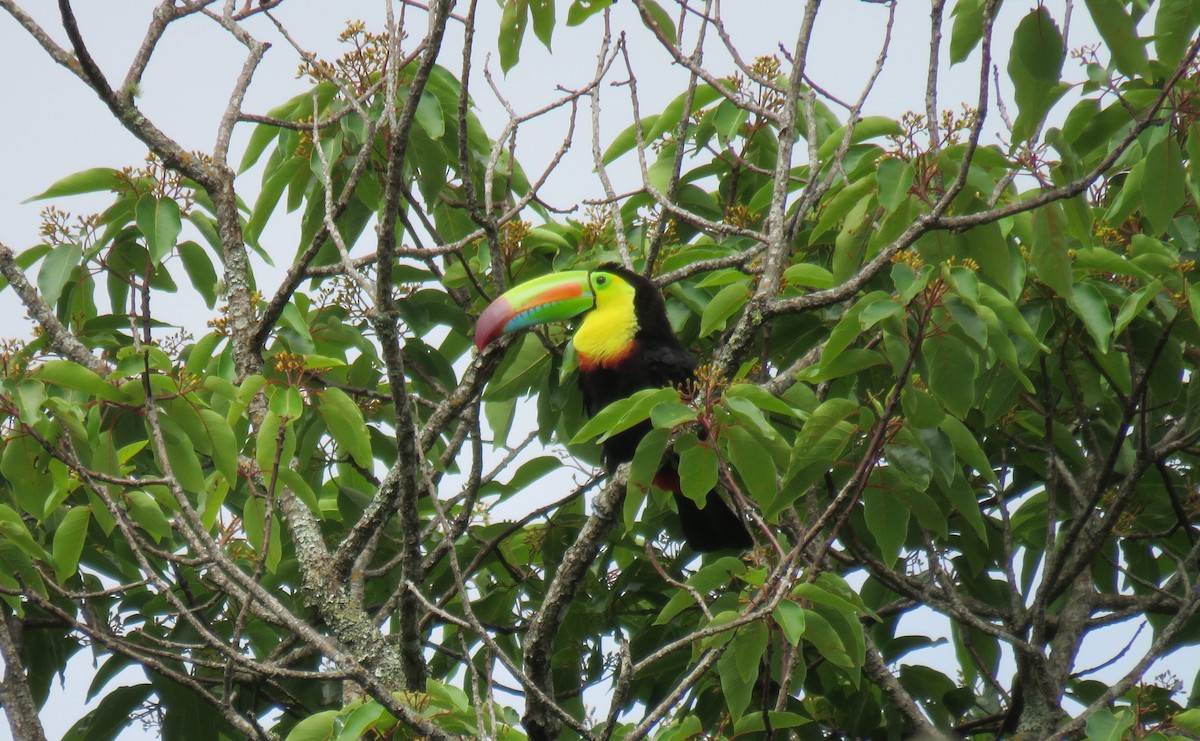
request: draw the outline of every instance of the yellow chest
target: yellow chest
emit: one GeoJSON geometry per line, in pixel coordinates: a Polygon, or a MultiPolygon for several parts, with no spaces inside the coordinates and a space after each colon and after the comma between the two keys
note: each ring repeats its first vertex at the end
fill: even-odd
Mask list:
{"type": "Polygon", "coordinates": [[[607,307],[602,305],[587,314],[574,335],[573,342],[583,367],[612,366],[624,359],[634,347],[634,338],[638,325],[633,311],[627,308],[617,306],[607,307]]]}

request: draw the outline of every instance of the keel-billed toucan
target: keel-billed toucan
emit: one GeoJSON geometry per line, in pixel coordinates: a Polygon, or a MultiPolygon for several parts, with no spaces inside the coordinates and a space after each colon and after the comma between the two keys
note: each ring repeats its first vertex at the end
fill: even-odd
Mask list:
{"type": "MultiPolygon", "coordinates": [[[[697,361],[672,332],[662,295],[650,280],[610,262],[590,271],[570,271],[543,276],[516,286],[492,302],[485,310],[476,325],[475,342],[480,351],[500,336],[535,325],[582,316],[572,340],[579,360],[579,382],[588,415],[593,415],[611,403],[642,389],[682,384],[692,379],[697,361]]],[[[727,506],[716,491],[710,491],[703,509],[681,493],[675,455],[666,456],[655,478],[655,484],[673,493],[686,541],[697,553],[729,549],[746,550],[753,541],[740,517],[727,506]]],[[[631,460],[639,443],[652,426],[648,420],[606,439],[603,445],[604,461],[609,474],[621,463],[631,460]]]]}

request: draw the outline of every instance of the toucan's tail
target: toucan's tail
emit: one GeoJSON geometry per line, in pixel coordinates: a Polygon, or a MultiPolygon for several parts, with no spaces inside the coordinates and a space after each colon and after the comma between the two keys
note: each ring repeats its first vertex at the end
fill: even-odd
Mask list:
{"type": "Polygon", "coordinates": [[[670,469],[662,469],[655,478],[655,485],[673,493],[683,532],[687,543],[695,552],[704,553],[727,549],[744,551],[753,547],[753,540],[740,516],[727,505],[715,490],[708,493],[704,508],[698,507],[693,500],[682,494],[678,473],[670,469]]]}

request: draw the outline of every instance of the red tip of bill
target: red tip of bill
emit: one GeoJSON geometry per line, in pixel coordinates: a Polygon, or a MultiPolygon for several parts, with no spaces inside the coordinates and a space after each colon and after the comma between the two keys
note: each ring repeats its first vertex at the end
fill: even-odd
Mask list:
{"type": "Polygon", "coordinates": [[[511,318],[512,310],[508,300],[501,296],[490,304],[481,315],[476,325],[474,339],[477,350],[481,351],[488,345],[503,334],[504,327],[511,318]]]}

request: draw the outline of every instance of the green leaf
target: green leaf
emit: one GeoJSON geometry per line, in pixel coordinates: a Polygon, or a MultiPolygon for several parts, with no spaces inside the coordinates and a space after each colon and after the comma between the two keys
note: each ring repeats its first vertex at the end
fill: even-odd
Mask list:
{"type": "MultiPolygon", "coordinates": [[[[657,116],[652,124],[649,118],[643,120],[645,141],[649,143],[676,129],[686,113],[685,108],[688,103],[688,96],[685,92],[674,98],[664,109],[661,115],[657,116]]],[[[722,97],[720,92],[712,86],[705,84],[701,84],[696,87],[691,100],[691,113],[704,108],[722,97]]],[[[667,159],[672,169],[674,156],[673,150],[667,159]]]]}
{"type": "Polygon", "coordinates": [[[308,158],[293,157],[282,164],[265,179],[245,227],[245,236],[248,241],[257,242],[266,224],[273,212],[285,188],[298,173],[309,168],[308,158]]]}
{"type": "Polygon", "coordinates": [[[764,510],[768,510],[776,495],[777,488],[775,463],[769,455],[765,455],[761,444],[746,430],[740,427],[731,427],[726,429],[723,438],[727,445],[731,462],[745,484],[749,494],[764,510]]]}
{"type": "Polygon", "coordinates": [[[761,661],[767,647],[769,638],[767,627],[763,622],[754,622],[738,628],[731,642],[730,649],[734,654],[734,659],[739,673],[744,680],[753,681],[758,675],[761,661]]]}
{"type": "Polygon", "coordinates": [[[251,497],[245,503],[242,510],[242,524],[246,537],[246,541],[261,555],[265,542],[266,508],[263,499],[256,497],[251,497]]]}
{"type": "Polygon", "coordinates": [[[661,148],[655,161],[651,163],[647,170],[647,184],[662,194],[669,192],[670,185],[675,173],[675,148],[673,144],[661,148]]]}
{"type": "MultiPolygon", "coordinates": [[[[7,484],[19,492],[30,491],[42,491],[48,489],[53,485],[45,471],[45,459],[48,455],[32,436],[20,435],[4,441],[0,454],[0,476],[7,480],[7,484]]],[[[38,502],[36,506],[25,507],[27,511],[39,518],[45,514],[42,503],[38,502]]],[[[26,501],[19,497],[18,502],[24,507],[26,501]]]]}
{"type": "Polygon", "coordinates": [[[0,536],[29,556],[47,562],[53,561],[50,555],[35,539],[20,515],[9,506],[0,504],[0,536]]]}
{"type": "MultiPolygon", "coordinates": [[[[898,135],[902,133],[899,123],[895,119],[885,116],[866,116],[859,119],[855,124],[849,141],[851,145],[872,139],[898,135]]],[[[823,163],[831,158],[842,144],[845,137],[846,127],[842,126],[829,135],[822,143],[818,151],[818,157],[823,163]]]]}
{"type": "Polygon", "coordinates": [[[1126,737],[1124,733],[1134,725],[1135,719],[1132,713],[1128,710],[1122,710],[1116,714],[1102,707],[1088,717],[1086,728],[1089,741],[1121,741],[1126,737]]]}
{"type": "MultiPolygon", "coordinates": [[[[670,430],[662,429],[653,429],[647,433],[639,443],[634,456],[631,462],[627,482],[628,486],[644,490],[650,486],[659,468],[663,453],[670,435],[670,430]]],[[[627,527],[632,527],[632,520],[627,522],[627,527]]]]}
{"type": "Polygon", "coordinates": [[[85,506],[71,507],[55,531],[52,549],[52,555],[56,578],[60,583],[64,582],[76,573],[79,561],[86,539],[88,526],[91,519],[91,509],[85,506]]]}
{"type": "Polygon", "coordinates": [[[718,477],[718,462],[715,452],[705,444],[700,442],[694,434],[687,433],[680,437],[675,447],[680,456],[679,471],[682,493],[701,507],[705,506],[708,493],[715,488],[718,477]]]}
{"type": "MultiPolygon", "coordinates": [[[[283,465],[278,473],[279,482],[291,490],[315,513],[320,513],[320,504],[314,492],[297,470],[283,465]]],[[[272,546],[272,551],[269,555],[279,561],[274,551],[279,542],[277,537],[272,546]]]]}
{"type": "Polygon", "coordinates": [[[915,170],[912,164],[894,157],[887,157],[880,162],[875,175],[878,181],[878,199],[881,206],[889,213],[893,211],[906,200],[915,177],[915,170]]]}
{"type": "Polygon", "coordinates": [[[1019,112],[1013,131],[1014,140],[1022,141],[1031,137],[1040,126],[1048,111],[1065,90],[1060,81],[1065,52],[1062,34],[1046,7],[1038,7],[1025,16],[1016,29],[1008,65],[1008,71],[1015,87],[1015,98],[1019,112]]]}
{"type": "Polygon", "coordinates": [[[810,718],[791,712],[770,710],[765,712],[752,712],[738,719],[735,723],[733,737],[740,738],[747,735],[760,733],[766,730],[768,721],[771,729],[776,730],[788,728],[793,728],[813,722],[810,718]]]}
{"type": "Polygon", "coordinates": [[[1144,43],[1136,34],[1135,22],[1126,9],[1124,0],[1084,0],[1100,34],[1112,56],[1113,63],[1119,71],[1132,77],[1144,76],[1149,73],[1149,68],[1144,43]]]}
{"type": "Polygon", "coordinates": [[[1179,713],[1172,717],[1170,722],[1175,726],[1185,730],[1194,735],[1200,735],[1200,708],[1192,708],[1179,713]]]}
{"type": "Polygon", "coordinates": [[[807,457],[819,449],[818,444],[853,416],[857,415],[860,407],[856,402],[842,398],[833,398],[825,401],[812,412],[796,439],[793,448],[799,454],[807,457]]]}
{"type": "Polygon", "coordinates": [[[195,446],[190,438],[172,417],[160,415],[160,422],[162,426],[167,458],[173,475],[183,489],[196,496],[206,490],[207,486],[195,446]]]}
{"type": "Polygon", "coordinates": [[[22,203],[61,197],[101,191],[115,191],[123,187],[126,181],[122,177],[118,171],[110,168],[93,168],[74,173],[56,182],[41,193],[28,199],[22,203]]]}
{"type": "Polygon", "coordinates": [[[871,487],[867,489],[863,495],[865,518],[867,527],[874,538],[885,564],[890,568],[896,563],[907,536],[910,511],[906,503],[892,492],[871,487]]]}
{"type": "Polygon", "coordinates": [[[171,523],[160,507],[157,501],[147,492],[140,490],[132,490],[125,493],[128,506],[127,510],[132,520],[144,530],[157,543],[170,534],[171,530],[171,523]]]}
{"type": "Polygon", "coordinates": [[[889,295],[881,291],[874,291],[859,299],[841,318],[828,335],[824,349],[821,354],[821,364],[830,363],[853,342],[858,338],[862,331],[860,320],[862,313],[867,307],[876,302],[891,299],[889,295]]]}
{"type": "Polygon", "coordinates": [[[305,370],[340,368],[348,365],[344,360],[321,355],[309,354],[304,355],[304,366],[305,370]]]}
{"type": "Polygon", "coordinates": [[[103,380],[98,374],[83,366],[67,360],[50,360],[38,367],[33,373],[34,377],[55,385],[84,392],[88,395],[116,402],[120,401],[124,398],[118,389],[103,380]]]}
{"type": "MultiPolygon", "coordinates": [[[[266,115],[271,118],[281,119],[294,122],[310,118],[314,112],[313,98],[317,98],[318,110],[323,110],[339,88],[332,82],[322,82],[312,88],[293,97],[269,110],[266,115]]],[[[259,124],[253,131],[238,169],[239,175],[254,165],[270,143],[285,134],[286,130],[269,124],[259,124]]]]}
{"type": "Polygon", "coordinates": [[[522,491],[531,484],[546,475],[562,467],[562,462],[554,456],[540,456],[524,462],[504,485],[516,493],[522,491]]]}
{"type": "Polygon", "coordinates": [[[574,0],[571,5],[568,11],[567,26],[576,26],[582,23],[589,17],[610,7],[616,0],[574,0]]]}
{"type": "Polygon", "coordinates": [[[727,706],[730,718],[740,718],[749,706],[753,689],[755,682],[755,678],[747,679],[741,674],[737,660],[737,649],[731,646],[721,656],[717,663],[722,695],[727,706]]]}
{"type": "Polygon", "coordinates": [[[500,22],[498,45],[501,67],[506,74],[519,60],[520,48],[528,21],[528,0],[505,0],[500,22]]]}
{"type": "Polygon", "coordinates": [[[1068,250],[1065,218],[1059,204],[1052,203],[1034,211],[1032,216],[1033,228],[1032,260],[1040,279],[1062,297],[1069,299],[1072,294],[1074,281],[1071,272],[1071,263],[1068,250]]]}
{"type": "Polygon", "coordinates": [[[642,7],[644,9],[643,22],[649,29],[653,31],[662,39],[673,45],[677,44],[677,35],[674,23],[669,14],[654,0],[644,0],[642,7]]]}
{"type": "MultiPolygon", "coordinates": [[[[829,233],[839,226],[849,213],[863,201],[872,197],[878,181],[871,177],[865,177],[851,182],[839,192],[829,198],[820,213],[818,224],[809,234],[809,244],[814,245],[825,239],[829,233]]],[[[847,221],[846,227],[855,226],[847,221]]]]}
{"type": "Polygon", "coordinates": [[[493,449],[498,449],[506,446],[509,434],[515,417],[516,399],[507,399],[502,401],[484,400],[484,412],[488,425],[493,434],[493,449]]]}
{"type": "Polygon", "coordinates": [[[798,263],[788,268],[785,272],[783,277],[786,284],[819,289],[825,289],[834,286],[833,274],[825,268],[808,263],[798,263]]]}
{"type": "Polygon", "coordinates": [[[879,365],[884,365],[888,362],[882,354],[874,350],[851,349],[843,352],[831,362],[814,365],[798,374],[798,378],[810,382],[826,381],[850,375],[856,375],[865,369],[879,365]]]}
{"type": "Polygon", "coordinates": [[[136,208],[136,222],[145,238],[148,250],[155,265],[160,264],[174,249],[181,230],[181,218],[179,205],[172,198],[157,198],[150,194],[145,194],[139,198],[136,208]]]}
{"type": "Polygon", "coordinates": [[[797,645],[804,634],[805,626],[805,620],[804,611],[798,603],[788,600],[783,600],[778,604],[773,612],[773,616],[776,622],[780,627],[786,640],[793,646],[797,645]]]}
{"type": "MultiPolygon", "coordinates": [[[[976,494],[971,484],[964,476],[961,471],[956,471],[953,480],[946,485],[940,485],[940,490],[944,495],[951,506],[953,513],[963,517],[978,537],[981,542],[987,542],[987,530],[976,494]]],[[[988,478],[994,479],[994,475],[988,478]]]]}
{"type": "Polygon", "coordinates": [[[597,442],[601,442],[649,418],[654,407],[661,403],[678,399],[678,392],[672,388],[644,389],[627,398],[613,402],[595,415],[576,433],[570,442],[573,446],[598,436],[597,442]]]}
{"type": "Polygon", "coordinates": [[[1147,282],[1153,279],[1150,273],[1140,267],[1133,261],[1106,248],[1085,248],[1076,251],[1074,263],[1075,267],[1098,272],[1109,272],[1119,275],[1133,276],[1147,282]]]}
{"type": "Polygon", "coordinates": [[[510,349],[485,391],[484,399],[498,401],[510,399],[525,393],[538,382],[549,359],[548,351],[531,332],[521,337],[515,352],[510,349]]]}
{"type": "MultiPolygon", "coordinates": [[[[283,421],[279,414],[273,411],[268,411],[259,427],[255,442],[255,454],[258,465],[265,477],[270,475],[276,468],[275,462],[282,444],[279,436],[283,421]]],[[[285,461],[286,457],[281,457],[281,461],[285,461]]]]}
{"type": "Polygon", "coordinates": [[[1194,321],[1200,327],[1200,284],[1186,283],[1186,289],[1188,300],[1188,304],[1194,321]]]}
{"type": "Polygon", "coordinates": [[[342,724],[335,737],[336,741],[356,741],[368,737],[367,730],[372,729],[382,720],[392,718],[382,706],[376,701],[369,701],[357,707],[345,717],[342,724]]]}
{"type": "Polygon", "coordinates": [[[1114,327],[1110,309],[1102,293],[1089,282],[1082,282],[1075,285],[1072,297],[1069,303],[1072,309],[1083,321],[1088,334],[1092,337],[1101,353],[1107,353],[1111,345],[1114,327]]]}
{"type": "Polygon", "coordinates": [[[805,637],[827,660],[836,665],[845,668],[852,668],[856,665],[848,652],[842,639],[827,619],[819,613],[813,610],[802,608],[805,622],[805,637]]]}
{"type": "Polygon", "coordinates": [[[614,138],[602,155],[602,162],[607,165],[611,163],[623,154],[631,150],[636,146],[639,126],[643,132],[655,126],[660,117],[660,114],[652,114],[630,125],[614,138]]]}
{"type": "Polygon", "coordinates": [[[806,600],[814,604],[820,604],[848,614],[853,619],[857,619],[858,614],[866,614],[867,610],[863,607],[855,604],[815,583],[803,582],[794,587],[791,594],[794,599],[806,600]]]}
{"type": "Polygon", "coordinates": [[[724,100],[716,109],[712,120],[716,130],[725,140],[733,140],[739,135],[750,114],[748,110],[728,100],[724,100]]]}
{"type": "Polygon", "coordinates": [[[133,722],[137,711],[151,694],[154,688],[149,683],[119,687],[105,694],[96,707],[85,715],[70,728],[62,738],[62,741],[113,741],[133,722]]]}
{"type": "Polygon", "coordinates": [[[1152,235],[1162,234],[1185,202],[1185,182],[1184,153],[1180,150],[1178,141],[1173,137],[1167,137],[1145,156],[1145,175],[1140,191],[1142,198],[1142,211],[1148,220],[1152,235]]]}
{"type": "Polygon", "coordinates": [[[287,737],[287,741],[331,741],[335,729],[335,724],[341,712],[337,710],[326,710],[311,715],[295,725],[287,737]]]}
{"type": "Polygon", "coordinates": [[[945,416],[938,426],[948,437],[957,457],[994,484],[999,482],[987,456],[975,436],[962,422],[951,416],[945,416]]]}
{"type": "Polygon", "coordinates": [[[1200,12],[1197,12],[1194,0],[1160,0],[1154,22],[1154,43],[1158,59],[1170,69],[1180,64],[1192,35],[1200,21],[1200,12]]]}
{"type": "Polygon", "coordinates": [[[199,415],[204,425],[211,447],[211,456],[218,471],[232,484],[236,482],[238,463],[238,455],[240,448],[236,437],[231,427],[223,416],[209,409],[199,409],[199,415]]]}
{"type": "Polygon", "coordinates": [[[354,401],[341,389],[330,387],[318,392],[317,397],[320,401],[318,411],[325,420],[331,435],[337,443],[351,455],[360,467],[370,469],[373,459],[370,437],[362,412],[354,401]]]}
{"type": "MultiPolygon", "coordinates": [[[[965,242],[970,245],[971,252],[970,256],[979,263],[981,277],[1000,287],[1007,287],[1011,274],[1012,251],[999,224],[991,223],[972,228],[963,234],[965,242]]],[[[958,272],[960,268],[953,271],[958,272]]]]}
{"type": "Polygon", "coordinates": [[[980,308],[980,316],[989,324],[989,341],[994,342],[990,329],[996,319],[1006,328],[1042,352],[1049,352],[1048,348],[1043,345],[1023,315],[1007,297],[987,284],[980,284],[979,289],[981,302],[985,306],[980,308]],[[991,310],[994,315],[993,319],[988,319],[985,315],[984,307],[991,310]]]}
{"type": "Polygon", "coordinates": [[[903,312],[904,308],[900,302],[888,298],[884,298],[865,307],[859,316],[860,327],[863,331],[870,329],[880,322],[890,317],[898,315],[903,312]]]}
{"type": "Polygon", "coordinates": [[[750,286],[749,281],[740,281],[726,286],[720,291],[705,305],[701,318],[700,336],[706,336],[717,329],[724,329],[728,320],[745,304],[750,295],[750,286]]]}
{"type": "MultiPolygon", "coordinates": [[[[278,139],[284,130],[271,124],[260,124],[255,126],[251,134],[237,172],[239,176],[254,165],[270,143],[278,139]]],[[[294,106],[286,104],[280,108],[287,108],[290,115],[294,106]]]]}
{"type": "Polygon", "coordinates": [[[773,395],[764,389],[754,384],[748,383],[735,383],[727,387],[723,395],[726,399],[737,398],[744,398],[748,400],[761,410],[777,413],[794,418],[800,417],[797,410],[781,399],[773,395]]]}
{"type": "MultiPolygon", "coordinates": [[[[735,577],[745,573],[747,566],[738,557],[724,556],[709,564],[704,566],[684,582],[701,595],[727,586],[735,577]]],[[[694,603],[695,599],[690,591],[683,589],[677,589],[654,621],[654,625],[667,625],[683,610],[694,603]]]]}
{"type": "Polygon", "coordinates": [[[555,0],[531,0],[531,12],[533,20],[534,33],[547,49],[551,50],[551,43],[555,22],[555,0]]]}
{"type": "Polygon", "coordinates": [[[417,122],[432,141],[436,141],[442,138],[446,129],[443,111],[437,96],[427,93],[419,99],[415,115],[417,122]]]}
{"type": "Polygon", "coordinates": [[[952,12],[953,22],[951,31],[950,50],[950,59],[952,65],[966,60],[979,43],[982,37],[983,21],[983,2],[979,0],[958,0],[952,12]]]}
{"type": "Polygon", "coordinates": [[[190,240],[178,244],[178,251],[192,285],[204,300],[208,308],[212,309],[216,304],[220,282],[212,262],[204,248],[195,242],[190,240]]]}
{"type": "Polygon", "coordinates": [[[762,438],[778,438],[778,434],[766,420],[758,406],[748,398],[741,396],[725,396],[724,401],[725,405],[745,427],[749,428],[762,438]]]}
{"type": "MultiPolygon", "coordinates": [[[[269,534],[267,527],[268,502],[260,498],[252,497],[246,501],[242,511],[243,525],[247,540],[261,555],[266,548],[264,564],[270,573],[275,572],[282,555],[280,521],[280,517],[270,517],[269,534]]],[[[281,470],[281,482],[286,474],[295,475],[295,470],[288,468],[281,470]]],[[[307,498],[315,501],[310,492],[307,498]]]]}
{"type": "Polygon", "coordinates": [[[959,417],[966,417],[974,404],[976,392],[975,380],[978,374],[978,358],[974,350],[955,334],[932,334],[924,341],[922,348],[928,367],[929,376],[927,380],[929,390],[949,412],[959,417]]]}
{"type": "Polygon", "coordinates": [[[38,274],[38,287],[46,303],[52,307],[56,305],[62,293],[63,288],[70,279],[75,269],[79,264],[82,257],[82,246],[73,242],[58,245],[49,252],[43,261],[38,274]]]}
{"type": "Polygon", "coordinates": [[[690,406],[681,402],[676,399],[672,399],[658,404],[651,410],[650,419],[655,428],[670,429],[684,423],[694,421],[697,416],[697,411],[690,406]]]}
{"type": "Polygon", "coordinates": [[[1133,319],[1140,315],[1155,297],[1163,288],[1162,281],[1154,280],[1126,298],[1120,309],[1114,322],[1112,338],[1117,338],[1128,326],[1133,319]]]}
{"type": "Polygon", "coordinates": [[[280,416],[285,422],[290,423],[300,418],[304,412],[304,399],[299,389],[293,386],[275,387],[270,394],[269,409],[280,416]]]}

